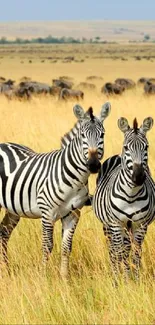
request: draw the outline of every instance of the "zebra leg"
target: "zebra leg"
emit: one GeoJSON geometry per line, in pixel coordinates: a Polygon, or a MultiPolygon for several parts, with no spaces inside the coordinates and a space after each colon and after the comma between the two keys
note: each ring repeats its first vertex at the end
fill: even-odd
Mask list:
{"type": "Polygon", "coordinates": [[[79,220],[80,215],[80,211],[77,209],[75,210],[70,212],[66,217],[62,218],[62,238],[61,257],[61,276],[65,278],[67,278],[69,273],[69,258],[72,248],[72,242],[74,233],[79,220]]]}
{"type": "Polygon", "coordinates": [[[128,278],[130,274],[130,271],[129,256],[131,248],[131,238],[130,231],[127,229],[125,229],[125,233],[123,242],[124,246],[123,255],[123,261],[124,265],[125,277],[127,277],[128,278]]]}
{"type": "Polygon", "coordinates": [[[54,224],[50,219],[43,215],[42,216],[42,240],[43,258],[43,263],[46,263],[48,260],[53,248],[53,240],[54,224]]]}
{"type": "Polygon", "coordinates": [[[8,266],[7,246],[8,242],[8,241],[10,237],[13,230],[14,230],[18,223],[20,219],[20,217],[12,214],[8,212],[7,211],[0,225],[0,231],[1,245],[1,249],[3,260],[8,266]]]}
{"type": "Polygon", "coordinates": [[[134,271],[133,269],[134,275],[136,280],[139,280],[139,272],[141,260],[142,250],[142,244],[144,240],[147,230],[147,225],[141,225],[139,228],[135,229],[133,229],[133,243],[134,245],[132,255],[132,259],[133,265],[134,271]]]}
{"type": "Polygon", "coordinates": [[[118,225],[113,224],[105,228],[104,226],[104,231],[106,235],[108,240],[109,252],[110,259],[112,268],[112,271],[117,282],[117,278],[120,272],[121,264],[123,257],[123,241],[122,228],[118,225]]]}

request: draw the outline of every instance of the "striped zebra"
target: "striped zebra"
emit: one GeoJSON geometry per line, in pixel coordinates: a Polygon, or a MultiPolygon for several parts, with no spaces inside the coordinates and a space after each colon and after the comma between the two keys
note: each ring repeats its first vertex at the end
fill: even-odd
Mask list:
{"type": "Polygon", "coordinates": [[[104,132],[103,122],[110,112],[110,103],[106,102],[102,107],[99,117],[94,116],[92,107],[85,113],[82,107],[78,105],[74,106],[73,111],[78,120],[74,127],[61,140],[61,149],[46,153],[37,153],[26,147],[18,144],[10,143],[4,143],[0,144],[0,206],[6,208],[6,213],[0,225],[0,230],[1,246],[5,262],[7,263],[7,244],[13,230],[17,225],[21,217],[42,219],[42,233],[43,261],[46,262],[53,247],[53,235],[54,225],[57,220],[61,219],[62,225],[61,275],[67,276],[69,269],[69,256],[71,251],[73,235],[79,219],[81,209],[88,200],[88,178],[91,173],[97,173],[101,165],[100,161],[104,153],[104,132]]]}
{"type": "Polygon", "coordinates": [[[124,134],[124,140],[122,154],[114,156],[106,160],[103,164],[97,179],[97,185],[92,203],[94,211],[97,217],[103,224],[103,229],[106,236],[109,249],[109,254],[113,273],[116,280],[121,268],[122,263],[127,277],[130,273],[130,268],[129,259],[131,248],[131,244],[133,245],[132,256],[133,269],[135,278],[139,279],[139,271],[141,258],[142,244],[149,224],[154,220],[155,208],[155,187],[149,171],[148,162],[148,141],[145,134],[153,127],[153,119],[150,117],[146,118],[139,129],[136,118],[133,123],[133,128],[129,126],[127,119],[122,117],[118,121],[118,126],[124,134]]]}

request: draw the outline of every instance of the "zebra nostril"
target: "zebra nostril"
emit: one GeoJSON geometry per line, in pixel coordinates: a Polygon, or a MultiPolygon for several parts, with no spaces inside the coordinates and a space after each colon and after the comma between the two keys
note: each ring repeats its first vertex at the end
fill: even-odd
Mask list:
{"type": "Polygon", "coordinates": [[[133,166],[132,180],[135,184],[135,185],[139,186],[143,184],[145,180],[146,176],[143,166],[140,162],[140,164],[135,163],[133,166]]]}
{"type": "Polygon", "coordinates": [[[88,170],[92,173],[97,173],[101,167],[101,163],[100,162],[97,158],[93,157],[89,159],[87,163],[87,166],[88,170]]]}

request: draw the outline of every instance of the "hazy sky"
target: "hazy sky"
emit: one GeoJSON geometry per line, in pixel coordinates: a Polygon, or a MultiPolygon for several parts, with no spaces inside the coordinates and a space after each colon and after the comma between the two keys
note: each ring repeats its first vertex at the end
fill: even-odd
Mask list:
{"type": "Polygon", "coordinates": [[[11,21],[34,20],[76,20],[111,19],[119,19],[124,20],[128,19],[133,20],[155,20],[155,0],[8,0],[0,0],[0,21],[11,21]]]}

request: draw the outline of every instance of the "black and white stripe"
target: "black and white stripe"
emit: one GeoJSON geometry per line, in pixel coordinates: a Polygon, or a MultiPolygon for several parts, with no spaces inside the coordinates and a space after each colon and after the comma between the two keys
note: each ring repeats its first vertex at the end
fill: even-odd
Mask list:
{"type": "Polygon", "coordinates": [[[43,238],[43,246],[44,260],[46,261],[50,252],[52,251],[53,243],[53,228],[56,220],[61,219],[63,228],[62,249],[62,274],[67,275],[69,262],[68,257],[71,250],[72,239],[79,217],[79,211],[88,199],[88,178],[91,172],[97,172],[100,166],[100,161],[104,152],[104,133],[103,122],[110,112],[110,103],[105,103],[102,107],[99,118],[94,117],[92,107],[85,113],[82,107],[77,104],[74,108],[74,113],[78,119],[77,123],[71,131],[62,138],[61,149],[46,153],[39,154],[28,148],[17,144],[9,143],[4,143],[0,145],[0,206],[6,208],[7,212],[1,224],[1,238],[5,258],[7,259],[7,243],[12,231],[17,224],[21,216],[29,218],[42,218],[43,238]]]}
{"type": "Polygon", "coordinates": [[[151,129],[153,122],[152,118],[146,118],[143,122],[142,126],[139,129],[135,118],[132,129],[129,127],[128,122],[125,118],[120,118],[118,121],[118,126],[124,133],[124,142],[121,156],[114,156],[106,160],[103,164],[97,180],[97,185],[93,200],[93,208],[96,215],[103,224],[103,228],[108,240],[110,258],[113,267],[112,268],[115,274],[119,273],[121,262],[123,262],[126,271],[128,274],[130,270],[129,263],[129,257],[132,241],[134,246],[132,263],[135,265],[134,269],[136,278],[139,276],[139,270],[141,255],[141,247],[149,224],[154,220],[155,208],[155,189],[154,182],[150,174],[148,164],[148,142],[146,138],[146,132],[151,129]]]}

